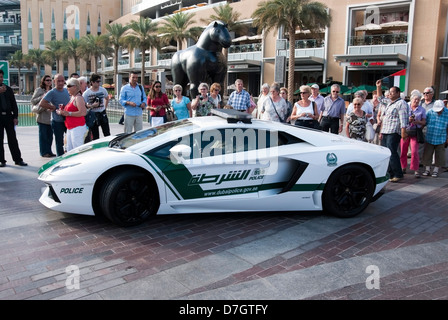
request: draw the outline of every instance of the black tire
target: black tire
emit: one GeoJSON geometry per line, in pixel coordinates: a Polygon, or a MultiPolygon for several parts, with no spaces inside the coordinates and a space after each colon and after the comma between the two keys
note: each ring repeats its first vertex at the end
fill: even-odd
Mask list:
{"type": "Polygon", "coordinates": [[[126,227],[140,224],[147,220],[151,215],[155,215],[159,206],[159,196],[157,188],[154,182],[144,173],[136,170],[128,169],[112,175],[105,180],[99,196],[99,204],[104,215],[115,224],[126,227]]]}
{"type": "Polygon", "coordinates": [[[346,218],[353,217],[361,213],[369,204],[371,202],[374,190],[374,182],[372,176],[367,169],[359,165],[347,165],[335,171],[328,180],[324,189],[323,196],[323,207],[324,211],[338,217],[346,218]]]}

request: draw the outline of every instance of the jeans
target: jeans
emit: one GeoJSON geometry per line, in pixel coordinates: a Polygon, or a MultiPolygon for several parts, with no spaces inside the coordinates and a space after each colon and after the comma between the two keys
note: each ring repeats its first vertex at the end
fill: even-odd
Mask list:
{"type": "Polygon", "coordinates": [[[53,154],[51,148],[52,148],[53,138],[53,131],[51,125],[48,124],[38,123],[39,135],[39,145],[40,155],[43,156],[49,154],[53,154]]]}
{"type": "Polygon", "coordinates": [[[64,154],[64,134],[66,131],[65,123],[63,122],[59,122],[52,120],[51,124],[54,136],[55,137],[56,149],[57,156],[60,156],[64,154]]]}
{"type": "Polygon", "coordinates": [[[92,128],[91,127],[91,131],[93,138],[93,140],[99,139],[100,136],[99,131],[99,127],[101,127],[104,137],[109,136],[110,136],[110,130],[109,123],[107,115],[105,111],[101,112],[95,112],[96,117],[96,121],[92,128]]]}
{"type": "Polygon", "coordinates": [[[403,178],[403,174],[400,161],[400,157],[398,153],[398,149],[400,142],[401,137],[397,132],[392,134],[383,134],[382,146],[386,147],[391,151],[391,155],[390,159],[388,173],[389,171],[390,178],[403,178]]]}

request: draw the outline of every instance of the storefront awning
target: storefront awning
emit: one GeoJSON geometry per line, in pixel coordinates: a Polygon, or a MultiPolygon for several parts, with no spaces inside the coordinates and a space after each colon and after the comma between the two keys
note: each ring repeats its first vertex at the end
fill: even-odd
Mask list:
{"type": "Polygon", "coordinates": [[[245,72],[260,72],[261,70],[261,63],[260,61],[244,59],[240,59],[242,60],[234,60],[228,61],[228,73],[245,72]]]}
{"type": "MultiPolygon", "coordinates": [[[[304,56],[300,57],[296,57],[294,61],[295,61],[295,71],[322,71],[325,61],[325,59],[319,57],[313,56],[304,56]]],[[[275,58],[267,58],[263,60],[267,63],[275,63],[275,58]]]]}
{"type": "Polygon", "coordinates": [[[360,68],[382,68],[386,67],[388,68],[400,65],[407,62],[407,58],[405,55],[398,53],[392,53],[390,54],[372,54],[358,55],[350,54],[338,55],[334,55],[335,60],[339,62],[341,66],[355,69],[360,68]]]}

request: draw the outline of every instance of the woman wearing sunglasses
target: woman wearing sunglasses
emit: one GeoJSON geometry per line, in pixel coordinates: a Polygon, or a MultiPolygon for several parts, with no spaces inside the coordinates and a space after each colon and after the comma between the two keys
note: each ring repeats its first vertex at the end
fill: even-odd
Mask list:
{"type": "Polygon", "coordinates": [[[150,110],[150,114],[151,118],[154,117],[163,117],[163,122],[166,123],[166,109],[169,105],[169,100],[166,94],[162,92],[162,85],[160,81],[155,81],[149,92],[147,100],[147,110],[150,110]]]}
{"type": "Polygon", "coordinates": [[[81,94],[81,86],[79,81],[74,78],[70,78],[67,82],[67,90],[71,97],[69,102],[62,110],[57,108],[56,112],[60,115],[65,117],[65,123],[67,130],[67,144],[66,148],[67,152],[75,148],[84,144],[84,140],[88,130],[86,125],[85,116],[87,112],[85,101],[81,94]]]}
{"type": "Polygon", "coordinates": [[[173,108],[175,114],[178,120],[189,118],[192,116],[191,106],[191,102],[189,98],[185,96],[182,95],[182,91],[183,89],[181,85],[177,84],[173,86],[174,97],[172,100],[171,104],[173,108]]]}

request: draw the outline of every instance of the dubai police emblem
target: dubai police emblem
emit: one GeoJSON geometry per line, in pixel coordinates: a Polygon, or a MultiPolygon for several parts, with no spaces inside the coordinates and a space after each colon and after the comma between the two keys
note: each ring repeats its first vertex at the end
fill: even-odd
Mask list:
{"type": "Polygon", "coordinates": [[[336,166],[337,164],[337,157],[334,153],[331,153],[327,154],[326,161],[327,159],[327,165],[330,166],[336,166]]]}

